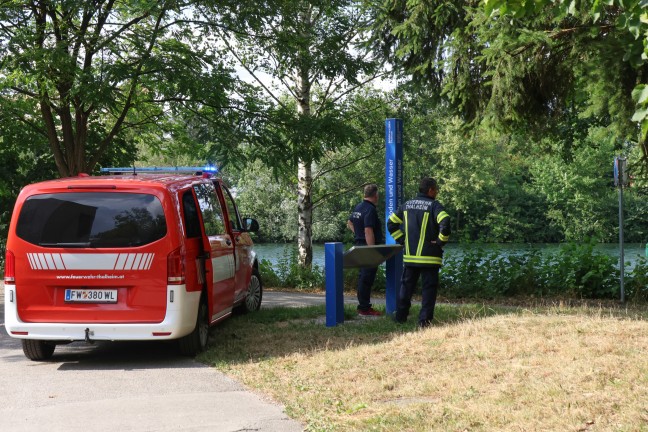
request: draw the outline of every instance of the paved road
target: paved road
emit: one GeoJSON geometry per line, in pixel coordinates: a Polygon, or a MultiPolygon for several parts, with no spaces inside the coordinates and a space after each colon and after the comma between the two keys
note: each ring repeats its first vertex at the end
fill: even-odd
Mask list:
{"type": "MultiPolygon", "coordinates": [[[[0,285],[0,349],[0,431],[20,432],[25,431],[71,432],[120,431],[232,431],[287,432],[303,430],[303,425],[287,417],[281,406],[264,399],[216,370],[176,354],[175,344],[167,343],[98,343],[91,345],[80,343],[57,347],[52,362],[31,362],[23,356],[20,340],[9,338],[4,328],[4,288],[0,285]]],[[[282,304],[293,306],[322,303],[324,296],[308,295],[299,300],[297,295],[266,292],[264,308],[282,304]]]]}

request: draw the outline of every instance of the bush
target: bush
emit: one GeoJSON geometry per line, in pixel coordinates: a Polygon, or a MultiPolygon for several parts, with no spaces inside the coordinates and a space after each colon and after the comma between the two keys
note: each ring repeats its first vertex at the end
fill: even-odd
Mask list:
{"type": "MultiPolygon", "coordinates": [[[[541,251],[535,249],[516,255],[503,256],[495,252],[486,252],[479,248],[466,252],[462,257],[446,259],[440,274],[440,293],[451,298],[481,298],[490,299],[500,297],[521,296],[561,296],[596,299],[609,299],[619,297],[619,272],[616,266],[616,259],[595,251],[592,243],[587,244],[565,244],[556,255],[544,256],[541,251]]],[[[637,266],[631,278],[634,296],[648,296],[644,285],[648,280],[645,275],[648,264],[643,267],[637,266]]]]}
{"type": "Polygon", "coordinates": [[[292,288],[301,289],[323,289],[325,286],[325,279],[324,270],[317,265],[313,265],[312,269],[306,269],[298,265],[297,255],[296,252],[286,252],[274,267],[268,260],[262,259],[260,263],[260,272],[264,285],[268,287],[292,288]]]}
{"type": "Polygon", "coordinates": [[[641,257],[633,270],[624,280],[624,288],[626,292],[626,296],[628,300],[643,302],[648,302],[648,261],[645,257],[641,257]]]}
{"type": "Polygon", "coordinates": [[[618,295],[620,283],[616,258],[599,253],[594,253],[594,243],[576,244],[569,243],[561,248],[556,258],[550,260],[549,265],[553,276],[546,281],[549,286],[549,292],[580,298],[595,298],[599,299],[612,298],[618,295]]]}
{"type": "MultiPolygon", "coordinates": [[[[546,297],[550,296],[592,299],[614,299],[619,297],[620,277],[616,258],[595,251],[593,243],[583,244],[564,244],[557,253],[546,255],[539,249],[532,249],[523,253],[502,255],[497,251],[487,251],[478,247],[467,251],[462,256],[445,258],[440,274],[440,294],[448,298],[465,298],[488,299],[521,296],[546,297]]],[[[266,286],[274,287],[304,289],[325,289],[325,270],[316,265],[310,270],[304,269],[297,264],[296,252],[287,252],[274,267],[266,259],[260,262],[261,275],[266,286]]],[[[626,275],[625,287],[628,300],[648,301],[648,260],[642,258],[631,273],[626,275]]],[[[355,291],[359,269],[345,269],[344,274],[344,288],[349,291],[355,291]]],[[[386,286],[385,266],[380,266],[372,292],[384,294],[386,286]]]]}

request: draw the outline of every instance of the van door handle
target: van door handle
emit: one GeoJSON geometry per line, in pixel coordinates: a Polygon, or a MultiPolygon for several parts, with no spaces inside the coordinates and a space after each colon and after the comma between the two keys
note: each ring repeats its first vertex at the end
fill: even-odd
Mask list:
{"type": "Polygon", "coordinates": [[[198,257],[196,258],[203,259],[209,259],[210,257],[210,252],[205,252],[204,254],[196,256],[198,257]]]}

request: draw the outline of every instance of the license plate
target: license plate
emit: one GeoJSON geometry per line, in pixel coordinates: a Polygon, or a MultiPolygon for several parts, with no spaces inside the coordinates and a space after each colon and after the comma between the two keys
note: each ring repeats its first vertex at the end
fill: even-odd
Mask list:
{"type": "Polygon", "coordinates": [[[117,303],[117,290],[81,289],[65,289],[65,301],[68,302],[91,303],[117,303]]]}

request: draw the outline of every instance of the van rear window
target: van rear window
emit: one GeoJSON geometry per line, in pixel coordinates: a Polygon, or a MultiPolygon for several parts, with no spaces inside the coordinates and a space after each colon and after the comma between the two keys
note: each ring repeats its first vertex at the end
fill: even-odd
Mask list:
{"type": "Polygon", "coordinates": [[[17,224],[16,235],[29,243],[47,247],[79,247],[108,248],[141,246],[163,238],[166,234],[167,230],[165,217],[161,203],[157,197],[147,194],[82,192],[84,193],[64,193],[35,195],[28,198],[23,205],[17,224]]]}

